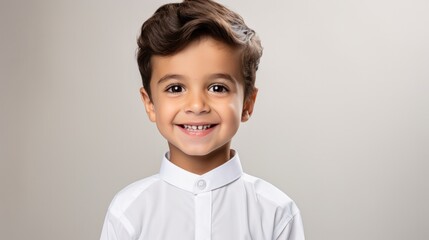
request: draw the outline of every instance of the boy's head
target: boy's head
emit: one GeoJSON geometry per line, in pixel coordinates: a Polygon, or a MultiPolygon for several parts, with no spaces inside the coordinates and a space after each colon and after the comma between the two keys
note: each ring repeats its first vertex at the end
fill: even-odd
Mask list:
{"type": "Polygon", "coordinates": [[[206,0],[189,0],[181,3],[169,4],[160,7],[151,18],[144,23],[139,39],[138,62],[144,85],[141,92],[147,113],[151,121],[156,122],[158,129],[167,141],[169,145],[171,161],[183,168],[196,173],[202,173],[219,165],[230,157],[230,143],[241,122],[247,121],[252,113],[257,91],[254,86],[255,75],[262,52],[262,48],[255,32],[247,27],[239,15],[214,2],[206,0]],[[202,157],[201,165],[188,159],[202,157]],[[197,164],[201,167],[196,169],[197,164]]]}
{"type": "Polygon", "coordinates": [[[182,50],[192,42],[202,37],[208,36],[226,44],[241,51],[241,69],[244,88],[244,98],[249,97],[254,90],[255,78],[256,72],[262,52],[262,47],[259,39],[253,30],[246,26],[242,18],[236,13],[217,3],[210,0],[186,0],[181,3],[175,3],[167,4],[159,8],[143,25],[141,30],[141,34],[138,39],[138,47],[137,59],[144,87],[150,98],[151,94],[150,84],[153,72],[151,61],[152,57],[157,55],[162,56],[167,56],[172,55],[182,50]]]}

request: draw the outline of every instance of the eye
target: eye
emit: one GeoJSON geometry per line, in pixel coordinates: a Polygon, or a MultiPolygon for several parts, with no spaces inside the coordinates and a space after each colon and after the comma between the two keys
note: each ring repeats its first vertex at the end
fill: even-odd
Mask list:
{"type": "Polygon", "coordinates": [[[184,91],[184,88],[180,85],[169,85],[171,86],[167,87],[166,91],[170,93],[179,93],[184,91]]]}
{"type": "Polygon", "coordinates": [[[218,84],[214,84],[215,85],[211,85],[209,88],[209,91],[214,92],[221,93],[225,93],[229,91],[229,90],[226,86],[218,84]]]}

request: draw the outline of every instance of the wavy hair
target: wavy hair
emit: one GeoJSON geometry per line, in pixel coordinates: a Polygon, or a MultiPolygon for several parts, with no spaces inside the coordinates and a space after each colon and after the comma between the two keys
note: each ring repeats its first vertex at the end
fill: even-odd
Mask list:
{"type": "Polygon", "coordinates": [[[262,47],[259,39],[254,30],[250,29],[245,23],[241,16],[220,4],[210,0],[186,0],[180,3],[172,3],[161,6],[148,20],[143,23],[140,36],[138,38],[137,60],[144,88],[151,97],[150,82],[152,72],[151,61],[151,57],[155,55],[168,56],[176,53],[183,49],[191,42],[204,36],[209,36],[215,39],[233,47],[242,49],[241,65],[245,88],[244,93],[247,98],[252,92],[254,88],[256,73],[262,53],[262,47]]]}

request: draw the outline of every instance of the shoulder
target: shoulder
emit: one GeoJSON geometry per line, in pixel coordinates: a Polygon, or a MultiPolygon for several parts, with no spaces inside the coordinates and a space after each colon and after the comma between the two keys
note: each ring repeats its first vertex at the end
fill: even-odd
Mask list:
{"type": "Polygon", "coordinates": [[[264,180],[247,174],[243,174],[242,179],[246,187],[247,191],[252,193],[257,205],[261,210],[261,214],[265,216],[262,217],[268,219],[273,219],[274,226],[273,227],[273,236],[277,237],[284,232],[293,231],[298,232],[299,229],[302,229],[302,223],[300,219],[300,212],[294,201],[282,191],[270,183],[264,180]]]}
{"type": "Polygon", "coordinates": [[[157,183],[160,179],[158,174],[140,180],[130,184],[117,193],[113,199],[109,207],[109,212],[116,216],[117,216],[126,211],[129,207],[138,197],[149,189],[157,183]]]}
{"type": "Polygon", "coordinates": [[[257,197],[266,200],[279,207],[285,207],[295,205],[292,199],[281,190],[275,186],[268,182],[262,179],[252,176],[248,174],[243,174],[242,178],[244,182],[252,187],[257,197]]]}
{"type": "Polygon", "coordinates": [[[253,192],[254,197],[260,207],[264,209],[267,213],[272,214],[275,216],[277,224],[284,226],[297,215],[299,215],[299,210],[297,206],[293,200],[286,194],[278,188],[268,182],[264,180],[247,174],[243,174],[242,178],[246,186],[249,190],[253,192]]]}
{"type": "Polygon", "coordinates": [[[130,219],[126,212],[134,211],[133,203],[137,202],[138,198],[143,194],[149,190],[154,186],[156,186],[160,179],[158,175],[153,175],[153,176],[137,181],[127,186],[117,193],[110,204],[105,220],[103,227],[101,239],[110,239],[109,234],[117,237],[114,239],[131,239],[130,236],[134,236],[136,233],[136,229],[138,229],[133,218],[130,219]]]}

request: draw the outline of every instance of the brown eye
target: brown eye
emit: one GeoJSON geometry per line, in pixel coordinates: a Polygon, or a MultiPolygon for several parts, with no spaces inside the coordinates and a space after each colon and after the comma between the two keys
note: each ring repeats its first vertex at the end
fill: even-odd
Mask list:
{"type": "Polygon", "coordinates": [[[228,90],[225,86],[217,84],[216,84],[214,85],[213,85],[209,87],[209,91],[214,92],[222,93],[227,92],[228,92],[228,90]]]}
{"type": "Polygon", "coordinates": [[[184,90],[182,86],[178,85],[171,85],[173,86],[169,86],[166,91],[172,93],[179,93],[184,91],[182,90],[184,90]]]}

